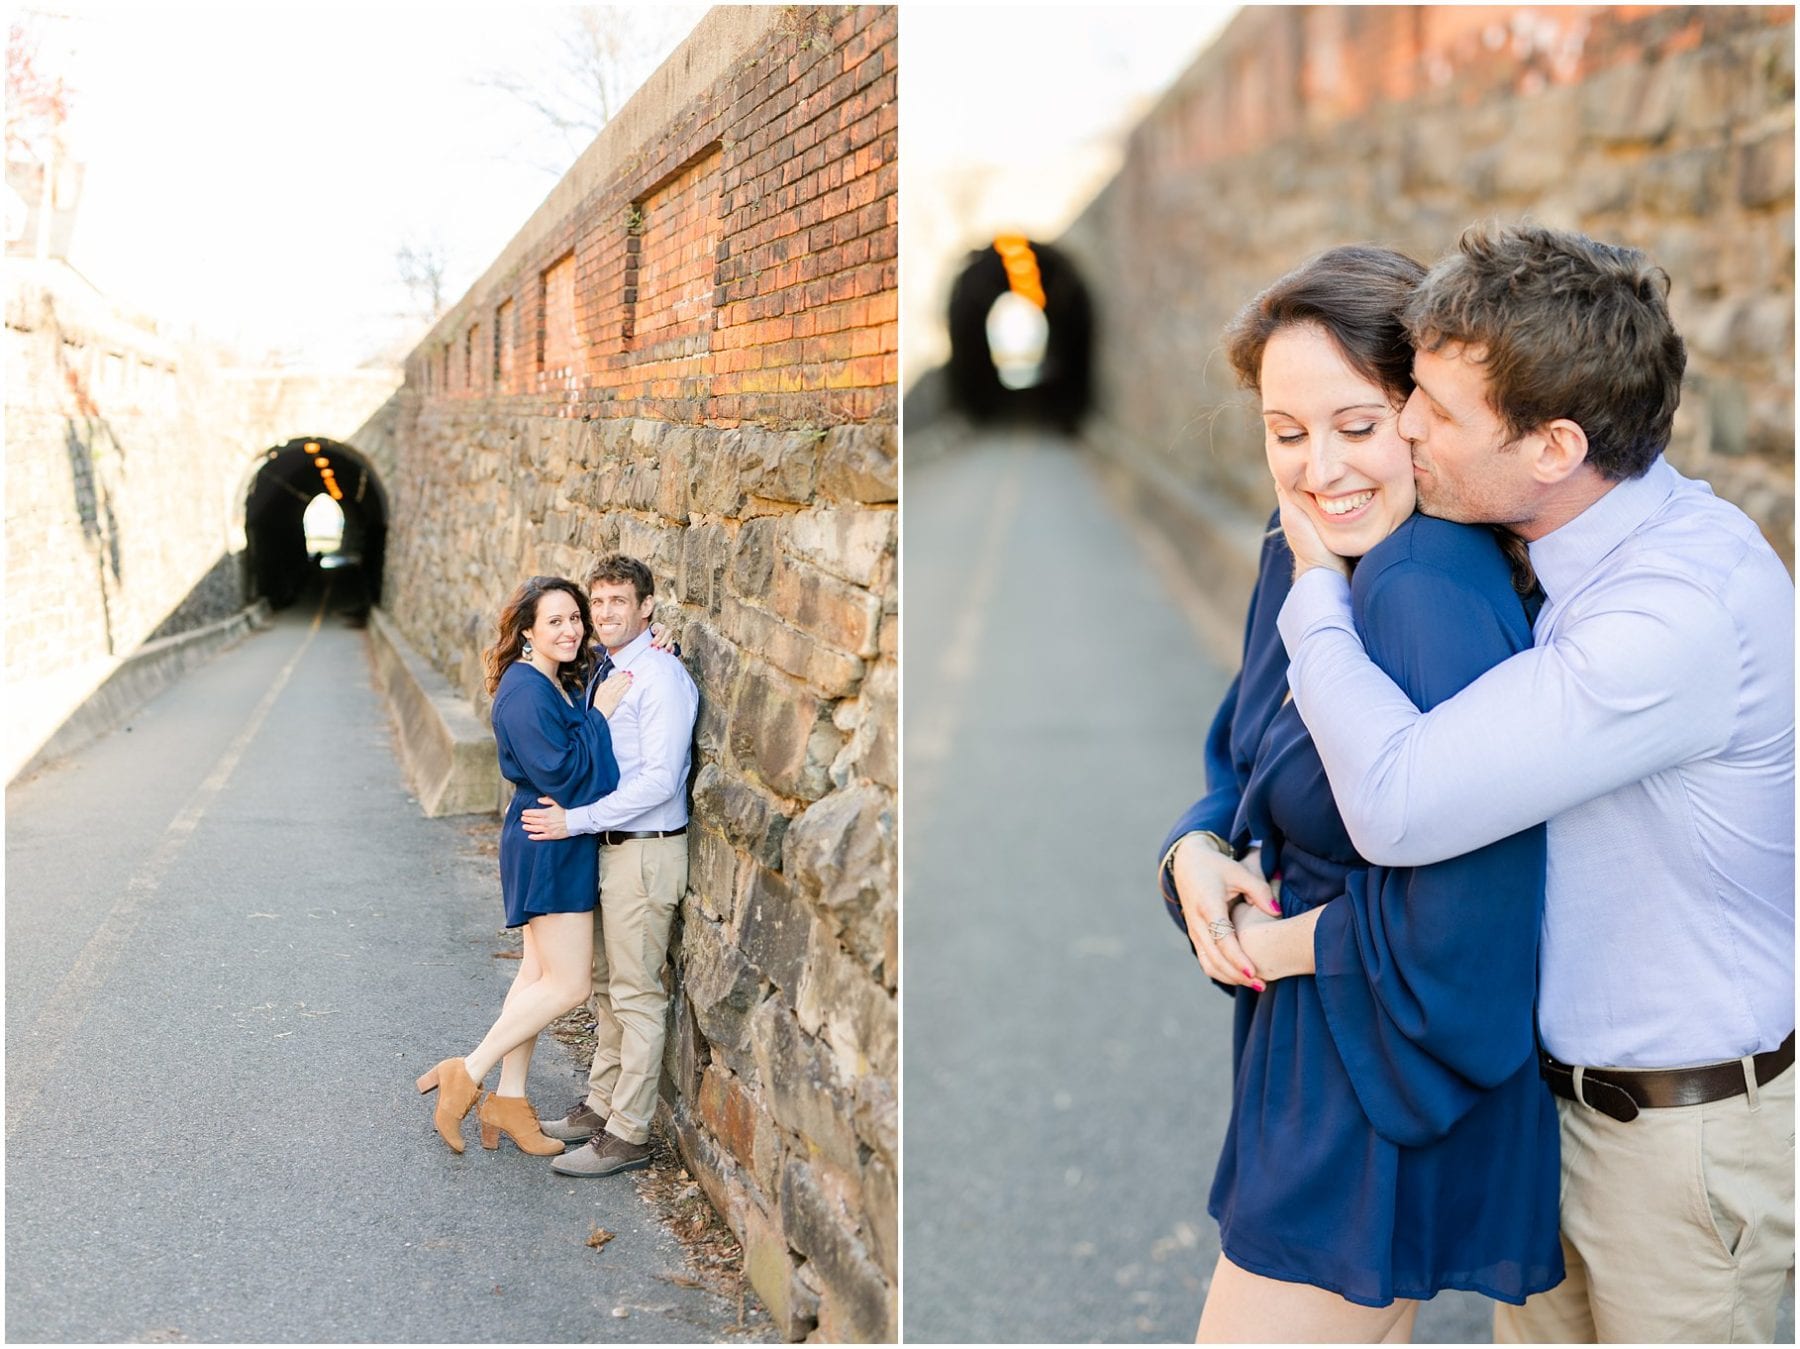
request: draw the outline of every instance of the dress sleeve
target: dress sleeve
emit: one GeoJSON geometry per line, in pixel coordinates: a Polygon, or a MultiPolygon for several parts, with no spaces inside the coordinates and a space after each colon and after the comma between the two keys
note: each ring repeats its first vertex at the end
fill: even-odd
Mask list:
{"type": "Polygon", "coordinates": [[[492,716],[497,737],[502,737],[531,787],[565,806],[589,802],[617,788],[620,776],[606,719],[593,714],[570,719],[551,702],[557,695],[545,680],[542,689],[517,685],[495,701],[492,716]]]}
{"type": "MultiPolygon", "coordinates": [[[[1293,556],[1278,531],[1278,513],[1269,518],[1245,622],[1242,663],[1212,721],[1204,746],[1206,793],[1183,813],[1165,838],[1158,853],[1158,862],[1181,835],[1203,830],[1231,840],[1238,811],[1252,766],[1237,750],[1253,729],[1240,720],[1261,716],[1277,705],[1272,689],[1285,686],[1286,656],[1275,621],[1291,583],[1293,556]],[[1246,679],[1251,688],[1250,709],[1245,708],[1246,679]]],[[[1187,928],[1165,868],[1159,872],[1159,885],[1169,917],[1185,935],[1187,928]]]]}
{"type": "MultiPolygon", "coordinates": [[[[1545,830],[1538,824],[1473,852],[1416,868],[1371,867],[1350,873],[1345,894],[1326,905],[1315,931],[1316,986],[1331,1032],[1364,1112],[1379,1135],[1398,1145],[1419,1147],[1442,1137],[1487,1091],[1513,1076],[1532,1055],[1536,964],[1545,877],[1545,830]]],[[[1422,710],[1450,697],[1493,665],[1530,643],[1529,629],[1507,609],[1517,598],[1433,568],[1402,564],[1377,577],[1358,613],[1369,655],[1422,710]]]]}

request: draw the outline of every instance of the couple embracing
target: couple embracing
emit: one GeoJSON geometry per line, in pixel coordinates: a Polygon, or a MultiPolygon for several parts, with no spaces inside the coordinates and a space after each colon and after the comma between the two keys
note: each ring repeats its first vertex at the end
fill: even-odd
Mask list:
{"type": "Polygon", "coordinates": [[[1209,1200],[1222,1244],[1198,1340],[1407,1342],[1419,1301],[1450,1287],[1494,1297],[1496,1342],[1769,1341],[1794,1252],[1793,582],[1752,521],[1664,461],[1687,354],[1667,311],[1668,278],[1640,252],[1545,227],[1473,227],[1433,269],[1375,246],[1333,249],[1276,282],[1242,311],[1225,336],[1238,381],[1258,394],[1279,505],[1251,602],[1242,663],[1206,741],[1206,790],[1164,844],[1162,893],[1208,975],[1235,997],[1232,1114],[1209,1200]]]}
{"type": "Polygon", "coordinates": [[[664,1044],[667,997],[661,977],[672,921],[687,882],[687,781],[699,695],[692,679],[650,625],[655,606],[653,577],[641,560],[617,554],[602,558],[589,573],[586,592],[564,577],[535,576],[522,584],[501,613],[497,642],[484,653],[500,769],[515,789],[502,821],[499,857],[507,927],[524,927],[521,963],[498,1019],[473,1052],[441,1062],[418,1080],[420,1092],[438,1091],[435,1127],[453,1151],[462,1153],[461,1121],[477,1103],[483,1146],[493,1150],[503,1134],[565,1176],[602,1176],[646,1166],[664,1044]],[[587,1095],[561,1119],[542,1126],[524,1091],[536,1036],[552,1021],[590,998],[596,1013],[596,1044],[587,1095]],[[498,1091],[483,1094],[481,1084],[499,1063],[498,1091]]]}

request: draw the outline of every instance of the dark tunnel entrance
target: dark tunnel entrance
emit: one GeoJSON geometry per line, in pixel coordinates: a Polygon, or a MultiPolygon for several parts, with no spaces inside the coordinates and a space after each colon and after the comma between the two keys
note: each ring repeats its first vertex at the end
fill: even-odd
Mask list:
{"type": "Polygon", "coordinates": [[[1072,434],[1090,407],[1093,318],[1089,291],[1067,255],[1057,247],[1006,234],[990,247],[973,253],[952,288],[949,307],[950,360],[948,368],[951,400],[975,423],[1020,422],[1050,424],[1072,434]]]}
{"type": "Polygon", "coordinates": [[[269,450],[249,488],[245,509],[245,582],[247,595],[265,597],[278,610],[325,592],[331,596],[333,608],[354,620],[366,617],[369,608],[380,601],[388,517],[385,494],[368,461],[347,445],[324,438],[298,438],[269,450]]]}

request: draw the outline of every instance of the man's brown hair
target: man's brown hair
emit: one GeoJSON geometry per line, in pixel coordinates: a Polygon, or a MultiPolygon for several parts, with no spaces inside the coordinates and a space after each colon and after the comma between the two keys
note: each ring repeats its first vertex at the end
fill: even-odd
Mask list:
{"type": "Polygon", "coordinates": [[[654,594],[654,579],[646,565],[634,557],[617,553],[601,557],[588,572],[585,585],[590,592],[596,584],[629,584],[633,586],[639,604],[654,594]]]}
{"type": "Polygon", "coordinates": [[[1641,476],[1668,445],[1687,354],[1668,312],[1669,276],[1635,248],[1600,243],[1577,233],[1528,224],[1505,226],[1485,222],[1465,230],[1454,252],[1432,268],[1407,305],[1406,323],[1415,347],[1435,352],[1450,344],[1476,350],[1487,381],[1489,401],[1514,440],[1558,418],[1576,422],[1588,437],[1587,462],[1610,481],[1641,476]]]}

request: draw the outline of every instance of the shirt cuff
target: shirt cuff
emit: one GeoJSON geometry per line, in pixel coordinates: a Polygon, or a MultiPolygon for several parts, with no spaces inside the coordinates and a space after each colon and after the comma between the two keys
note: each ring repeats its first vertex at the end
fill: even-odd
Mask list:
{"type": "Polygon", "coordinates": [[[565,813],[565,829],[570,836],[599,833],[600,831],[592,819],[592,806],[581,806],[567,809],[565,813]]]}
{"type": "Polygon", "coordinates": [[[1323,628],[1336,627],[1355,634],[1348,579],[1334,570],[1321,567],[1310,569],[1295,580],[1278,616],[1278,628],[1291,660],[1297,657],[1301,644],[1308,635],[1323,628]]]}

